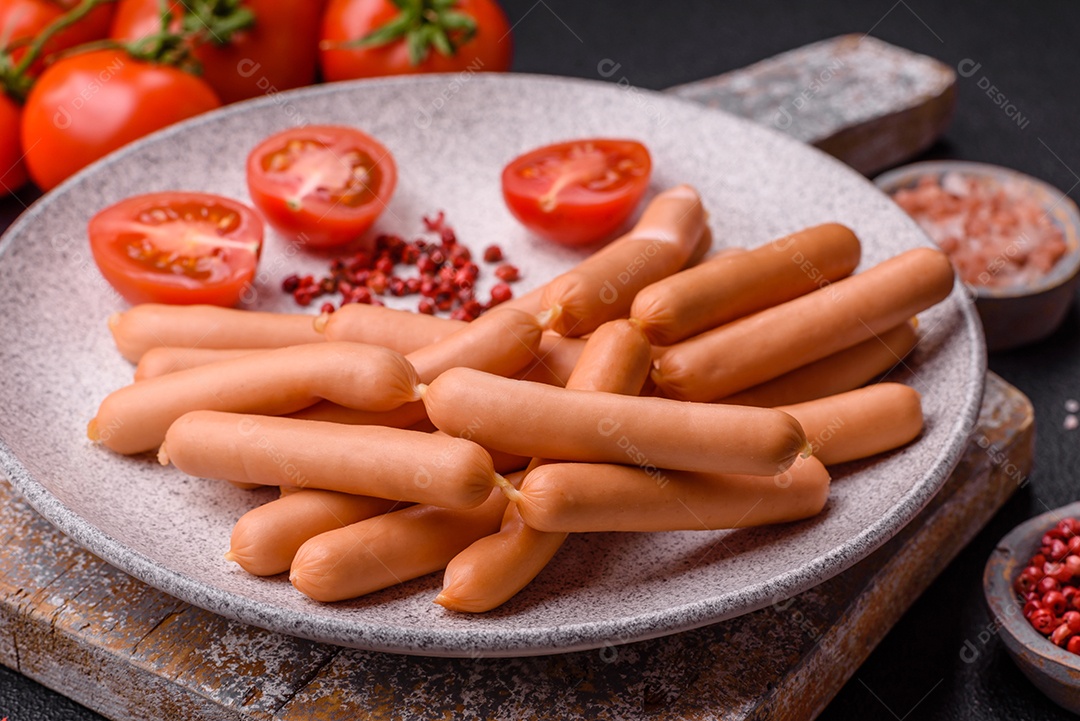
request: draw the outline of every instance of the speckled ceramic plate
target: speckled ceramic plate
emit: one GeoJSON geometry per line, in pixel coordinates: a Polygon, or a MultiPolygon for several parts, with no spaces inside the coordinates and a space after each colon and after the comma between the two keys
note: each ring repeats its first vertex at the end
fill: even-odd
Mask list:
{"type": "MultiPolygon", "coordinates": [[[[78,542],[121,569],[188,602],[267,629],[365,649],[432,655],[534,655],[603,646],[677,632],[751,611],[820,583],[865,557],[906,523],[935,493],[956,463],[980,404],[985,363],[982,336],[971,304],[960,290],[921,318],[922,342],[897,376],[923,393],[927,429],[917,443],[871,462],[838,470],[826,511],[806,522],[752,531],[576,535],[532,585],[504,607],[481,616],[454,615],[431,603],[441,579],[434,574],[347,604],[320,605],[297,594],[285,578],[255,579],[222,558],[234,519],[270,497],[158,467],[150,458],[121,458],[87,442],[84,426],[105,394],[131,381],[132,367],[114,351],[105,318],[125,305],[97,275],[83,232],[91,213],[130,194],[165,189],[203,190],[245,199],[244,160],[250,147],[270,132],[302,123],[352,123],[376,135],[393,151],[400,169],[399,186],[380,228],[410,234],[419,231],[421,215],[443,208],[463,240],[476,249],[497,241],[525,272],[522,291],[572,265],[578,256],[529,236],[509,215],[500,197],[499,170],[523,150],[557,140],[598,135],[641,138],[654,154],[653,191],[684,181],[701,189],[718,243],[751,246],[809,225],[835,219],[854,228],[864,242],[863,268],[928,241],[911,220],[869,182],[829,156],[749,122],[657,94],[590,82],[516,75],[477,75],[394,79],[318,87],[234,106],[152,136],[96,164],[43,198],[10,229],[0,245],[0,396],[5,400],[0,426],[2,468],[38,511],[78,542]]],[[[284,274],[325,267],[326,260],[286,255],[284,242],[270,238],[253,306],[292,311],[277,289],[284,274]]]]}

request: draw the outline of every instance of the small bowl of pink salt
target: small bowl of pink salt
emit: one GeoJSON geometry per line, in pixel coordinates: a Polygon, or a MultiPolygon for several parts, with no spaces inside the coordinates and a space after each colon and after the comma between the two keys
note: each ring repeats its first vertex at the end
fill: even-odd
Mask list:
{"type": "Polygon", "coordinates": [[[1080,214],[1075,203],[1059,190],[1040,180],[1003,167],[963,161],[927,161],[904,166],[878,176],[874,182],[916,221],[933,242],[949,255],[960,279],[971,292],[984,327],[988,350],[997,351],[1018,347],[1046,338],[1061,324],[1075,297],[1080,259],[1080,214]]]}

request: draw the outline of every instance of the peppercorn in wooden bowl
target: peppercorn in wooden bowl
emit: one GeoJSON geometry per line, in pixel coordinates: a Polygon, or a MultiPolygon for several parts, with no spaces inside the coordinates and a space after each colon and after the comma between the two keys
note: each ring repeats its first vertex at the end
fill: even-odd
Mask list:
{"type": "Polygon", "coordinates": [[[1075,296],[1080,266],[1080,215],[1075,204],[1063,192],[1042,181],[1007,168],[963,161],[927,161],[904,166],[878,176],[874,182],[894,199],[950,257],[961,280],[973,295],[990,351],[1011,349],[1046,338],[1061,324],[1075,296]]]}
{"type": "MultiPolygon", "coordinates": [[[[1042,600],[1053,590],[1060,594],[1061,583],[1057,582],[1058,589],[1041,590],[1034,576],[1021,579],[1042,545],[1042,539],[1064,519],[1080,518],[1080,501],[1027,520],[1012,530],[999,542],[989,558],[984,571],[984,592],[992,619],[990,628],[999,635],[1013,661],[1032,683],[1057,704],[1075,713],[1080,713],[1080,654],[1069,650],[1069,642],[1080,637],[1060,621],[1063,615],[1080,607],[1080,593],[1073,592],[1078,601],[1067,600],[1062,614],[1050,609],[1051,618],[1025,618],[1041,610],[1042,600]],[[1030,587],[1040,602],[1034,605],[1017,589],[1030,587]],[[1054,628],[1049,637],[1036,630],[1034,623],[1046,623],[1045,629],[1054,628]]],[[[977,655],[985,639],[968,639],[961,653],[961,657],[977,655]]],[[[1065,539],[1064,558],[1075,555],[1065,539]]],[[[1075,577],[1068,585],[1080,584],[1080,577],[1075,577]]],[[[1073,641],[1074,651],[1080,643],[1073,641]]],[[[1055,597],[1050,601],[1061,601],[1055,597]]]]}

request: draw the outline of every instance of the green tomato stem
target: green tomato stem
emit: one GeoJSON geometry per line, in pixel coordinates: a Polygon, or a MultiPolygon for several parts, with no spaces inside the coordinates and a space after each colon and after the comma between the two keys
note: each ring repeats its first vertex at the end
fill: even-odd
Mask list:
{"type": "Polygon", "coordinates": [[[33,81],[28,75],[29,69],[41,55],[46,44],[60,32],[81,20],[98,6],[117,1],[115,0],[83,0],[76,7],[65,13],[47,26],[28,44],[26,52],[16,65],[3,74],[2,83],[6,92],[21,103],[25,100],[33,81]]]}
{"type": "Polygon", "coordinates": [[[473,38],[477,30],[476,19],[466,13],[453,9],[454,0],[392,0],[399,13],[388,22],[360,38],[340,43],[322,43],[322,49],[357,49],[379,47],[400,41],[405,41],[411,63],[416,66],[424,62],[430,55],[432,49],[447,57],[455,55],[458,49],[473,38]]]}

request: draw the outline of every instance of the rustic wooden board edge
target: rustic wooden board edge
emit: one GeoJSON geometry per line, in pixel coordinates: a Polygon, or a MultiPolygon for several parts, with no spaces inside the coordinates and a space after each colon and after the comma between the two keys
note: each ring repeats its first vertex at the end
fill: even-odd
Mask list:
{"type": "Polygon", "coordinates": [[[829,38],[779,54],[722,75],[667,88],[668,93],[747,118],[813,145],[869,176],[905,161],[928,149],[945,132],[955,112],[957,72],[937,59],[895,46],[869,35],[849,34],[829,38]],[[874,92],[851,92],[871,89],[876,82],[906,89],[886,99],[874,92]]]}
{"type": "Polygon", "coordinates": [[[949,503],[933,502],[916,520],[874,554],[888,559],[844,613],[844,621],[831,627],[792,673],[792,682],[776,695],[776,704],[759,718],[800,720],[818,716],[905,612],[1029,477],[1034,461],[1035,422],[1034,408],[1024,394],[993,373],[988,373],[983,409],[977,427],[961,461],[943,491],[949,503]],[[974,483],[971,479],[986,474],[987,483],[974,483]],[[988,417],[1003,410],[1008,416],[988,417]]]}

